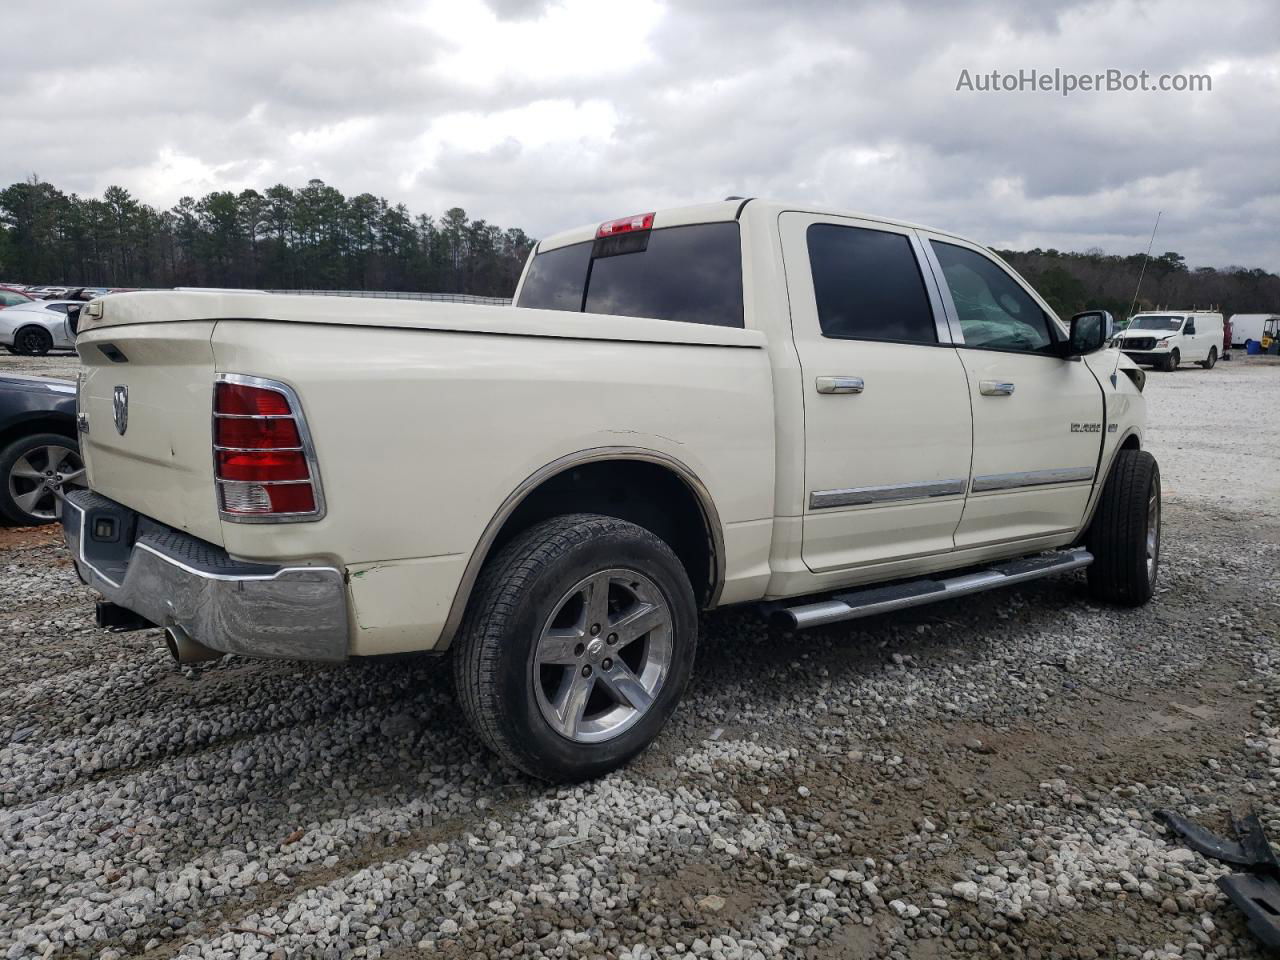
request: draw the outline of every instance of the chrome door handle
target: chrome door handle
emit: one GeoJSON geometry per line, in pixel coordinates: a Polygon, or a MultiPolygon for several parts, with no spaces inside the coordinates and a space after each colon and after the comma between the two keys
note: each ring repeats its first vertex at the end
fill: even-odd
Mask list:
{"type": "Polygon", "coordinates": [[[864,389],[864,382],[862,378],[849,376],[825,376],[816,378],[816,389],[819,394],[861,394],[864,389]]]}
{"type": "Polygon", "coordinates": [[[1015,384],[1011,382],[988,380],[984,380],[980,382],[980,393],[985,396],[1012,396],[1015,390],[1015,384]]]}

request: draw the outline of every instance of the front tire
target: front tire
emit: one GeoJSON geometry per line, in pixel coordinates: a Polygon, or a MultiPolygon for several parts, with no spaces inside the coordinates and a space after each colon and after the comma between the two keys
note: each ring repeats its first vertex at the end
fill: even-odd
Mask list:
{"type": "Polygon", "coordinates": [[[1200,362],[1200,366],[1207,370],[1212,369],[1216,364],[1218,358],[1216,347],[1211,347],[1209,354],[1205,361],[1200,362]]]}
{"type": "Polygon", "coordinates": [[[1171,372],[1176,371],[1180,363],[1180,352],[1175,348],[1171,353],[1166,356],[1163,368],[1165,372],[1171,372]]]}
{"type": "Polygon", "coordinates": [[[534,777],[555,782],[574,782],[599,776],[623,765],[653,742],[673,711],[690,678],[697,642],[697,608],[687,573],[670,547],[647,529],[618,519],[588,513],[550,518],[521,533],[487,563],[472,594],[453,649],[454,688],[467,719],[486,744],[503,759],[534,777]]]}
{"type": "Polygon", "coordinates": [[[1087,569],[1088,586],[1094,598],[1127,606],[1143,605],[1151,599],[1158,578],[1161,528],[1161,498],[1159,466],[1151,453],[1137,450],[1122,450],[1117,454],[1085,541],[1095,560],[1087,569]]]}

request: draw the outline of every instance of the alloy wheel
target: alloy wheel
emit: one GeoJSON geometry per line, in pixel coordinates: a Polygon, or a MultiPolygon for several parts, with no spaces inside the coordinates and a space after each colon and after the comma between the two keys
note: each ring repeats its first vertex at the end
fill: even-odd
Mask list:
{"type": "Polygon", "coordinates": [[[673,614],[661,590],[647,577],[635,571],[617,568],[596,572],[571,587],[555,605],[538,638],[531,665],[534,690],[541,715],[558,734],[574,742],[597,743],[617,737],[640,721],[655,701],[671,669],[673,653],[673,614]]]}
{"type": "Polygon", "coordinates": [[[1146,565],[1148,581],[1154,584],[1158,565],[1160,528],[1160,507],[1159,488],[1153,485],[1148,501],[1146,547],[1146,565]]]}
{"type": "Polygon", "coordinates": [[[8,489],[11,500],[24,512],[40,520],[53,520],[61,517],[61,500],[58,494],[69,490],[86,486],[84,465],[77,451],[69,447],[52,444],[34,448],[16,460],[9,472],[8,489]]]}

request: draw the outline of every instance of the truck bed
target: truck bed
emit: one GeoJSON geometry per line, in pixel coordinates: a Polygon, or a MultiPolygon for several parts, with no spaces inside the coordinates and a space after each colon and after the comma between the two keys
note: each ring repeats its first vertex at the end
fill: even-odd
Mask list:
{"type": "Polygon", "coordinates": [[[349,572],[361,636],[382,635],[377,651],[429,647],[422,634],[442,624],[463,571],[488,522],[525,479],[565,456],[595,449],[644,449],[682,464],[707,486],[725,529],[756,523],[762,545],[742,562],[764,567],[773,501],[773,400],[770,368],[760,332],[663,321],[502,307],[315,297],[178,292],[123,294],[101,302],[101,315],[87,310],[77,346],[84,362],[80,403],[90,429],[82,439],[93,491],[250,562],[326,564],[349,572]],[[219,517],[213,476],[212,399],[215,376],[228,373],[275,379],[293,387],[312,435],[327,511],[315,522],[246,524],[219,517]],[[128,392],[128,423],[121,433],[115,418],[120,388],[128,392]]]}

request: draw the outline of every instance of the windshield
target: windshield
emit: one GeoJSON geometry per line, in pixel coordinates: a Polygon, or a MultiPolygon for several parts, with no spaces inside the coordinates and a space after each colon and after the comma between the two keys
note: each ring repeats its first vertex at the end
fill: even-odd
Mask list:
{"type": "Polygon", "coordinates": [[[1127,329],[1134,330],[1175,331],[1181,327],[1184,318],[1180,316],[1152,315],[1134,317],[1127,329]]]}

